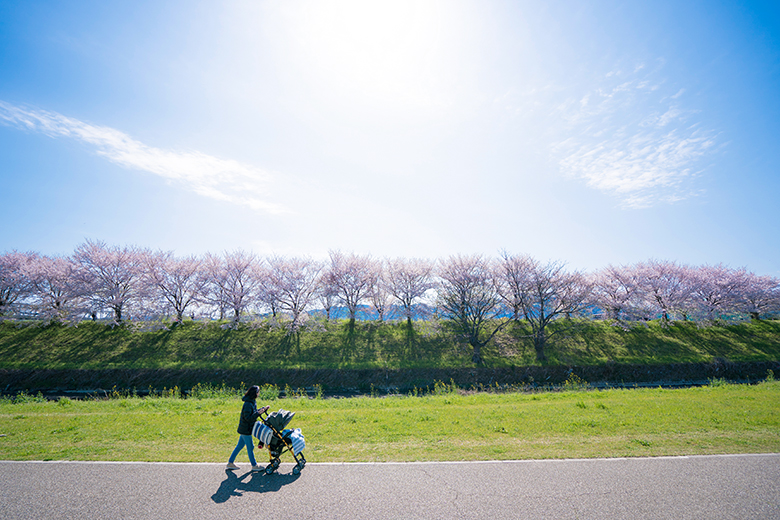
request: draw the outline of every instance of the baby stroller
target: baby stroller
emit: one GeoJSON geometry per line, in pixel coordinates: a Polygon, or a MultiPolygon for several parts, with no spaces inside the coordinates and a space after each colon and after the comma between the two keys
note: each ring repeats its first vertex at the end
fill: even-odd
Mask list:
{"type": "Polygon", "coordinates": [[[281,454],[289,450],[297,464],[291,472],[295,475],[299,475],[306,463],[303,453],[305,446],[305,441],[300,429],[285,429],[296,413],[281,409],[270,414],[266,411],[261,414],[259,420],[255,423],[252,434],[263,444],[268,446],[270,457],[270,463],[265,469],[266,475],[272,475],[279,467],[281,454]]]}

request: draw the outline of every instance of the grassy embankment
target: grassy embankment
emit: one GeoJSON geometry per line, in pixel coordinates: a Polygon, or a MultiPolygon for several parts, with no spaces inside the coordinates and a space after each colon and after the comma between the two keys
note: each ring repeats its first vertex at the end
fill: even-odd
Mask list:
{"type": "MultiPolygon", "coordinates": [[[[266,322],[240,326],[236,331],[218,323],[205,324],[188,322],[170,330],[141,331],[86,322],[77,327],[22,325],[7,322],[0,324],[0,368],[44,369],[61,368],[101,369],[106,368],[148,369],[157,368],[204,368],[227,369],[264,368],[440,368],[471,366],[470,351],[443,322],[416,322],[412,335],[403,323],[358,322],[351,336],[344,321],[316,321],[298,336],[286,337],[284,329],[266,322]]],[[[710,362],[716,357],[732,361],[780,361],[780,321],[762,321],[701,328],[692,323],[676,323],[667,327],[655,322],[623,329],[604,322],[582,321],[554,338],[548,349],[549,365],[597,365],[609,362],[643,364],[710,362]]],[[[483,352],[488,367],[525,366],[537,364],[526,328],[514,324],[497,336],[483,352]]]]}
{"type": "MultiPolygon", "coordinates": [[[[755,385],[730,385],[717,381],[707,387],[671,390],[657,389],[589,391],[576,390],[525,394],[463,393],[439,384],[438,395],[325,399],[290,398],[268,402],[274,410],[280,407],[298,411],[290,426],[302,428],[307,441],[306,457],[310,461],[388,461],[525,459],[644,456],[780,452],[780,382],[769,381],[755,385]]],[[[106,400],[36,402],[35,398],[0,401],[0,460],[61,460],[224,461],[233,447],[240,402],[236,395],[198,399],[120,397],[106,400]]],[[[245,452],[239,462],[246,461],[245,452]]]]}

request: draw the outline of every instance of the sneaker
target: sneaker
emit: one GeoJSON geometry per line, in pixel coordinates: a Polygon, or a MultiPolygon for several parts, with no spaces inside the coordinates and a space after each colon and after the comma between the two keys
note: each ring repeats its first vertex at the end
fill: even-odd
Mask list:
{"type": "Polygon", "coordinates": [[[259,472],[265,470],[259,465],[253,465],[251,471],[254,472],[259,472]]]}
{"type": "Polygon", "coordinates": [[[241,468],[235,464],[230,462],[226,465],[226,469],[229,470],[236,470],[241,468]]]}

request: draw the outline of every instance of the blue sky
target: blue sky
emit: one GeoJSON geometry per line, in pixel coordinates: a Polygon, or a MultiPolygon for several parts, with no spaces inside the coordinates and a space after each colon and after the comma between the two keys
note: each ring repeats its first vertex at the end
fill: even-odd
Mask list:
{"type": "Polygon", "coordinates": [[[526,253],[586,270],[656,258],[695,264],[722,263],[780,276],[780,7],[774,2],[467,2],[383,2],[7,1],[0,2],[0,250],[32,250],[47,254],[68,254],[86,238],[195,254],[241,248],[263,254],[325,256],[330,248],[380,256],[441,257],[456,253],[526,253]]]}

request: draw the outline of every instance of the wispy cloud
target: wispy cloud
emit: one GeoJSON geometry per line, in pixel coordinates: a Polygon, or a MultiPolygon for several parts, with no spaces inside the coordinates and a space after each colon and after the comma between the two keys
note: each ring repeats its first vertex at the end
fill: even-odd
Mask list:
{"type": "Polygon", "coordinates": [[[269,202],[268,187],[272,179],[268,173],[255,167],[232,160],[219,158],[195,151],[180,151],[166,150],[149,146],[118,130],[109,127],[92,125],[54,112],[13,105],[0,101],[0,122],[56,138],[63,137],[71,138],[93,147],[96,153],[119,165],[131,169],[142,170],[165,178],[203,196],[235,204],[244,205],[256,210],[271,213],[286,212],[282,206],[269,202]]]}
{"type": "Polygon", "coordinates": [[[691,167],[694,161],[703,155],[714,143],[710,137],[701,135],[694,131],[687,135],[680,135],[675,129],[667,133],[640,132],[626,137],[611,136],[600,142],[580,146],[576,141],[560,143],[560,148],[564,150],[559,165],[567,173],[583,179],[593,188],[618,195],[622,200],[621,206],[632,208],[648,207],[660,202],[675,202],[689,197],[692,192],[681,189],[684,182],[690,178],[694,172],[691,167]]]}
{"type": "Polygon", "coordinates": [[[605,75],[603,81],[559,104],[556,111],[564,123],[559,134],[562,138],[551,145],[553,157],[564,173],[572,177],[582,179],[591,187],[617,196],[624,208],[639,208],[683,200],[697,193],[690,181],[701,171],[698,162],[715,148],[715,133],[702,128],[696,121],[696,112],[684,108],[680,99],[685,90],[680,88],[672,97],[664,93],[663,82],[653,80],[653,71],[643,74],[643,67],[636,67],[632,73],[611,72],[605,75]]]}

